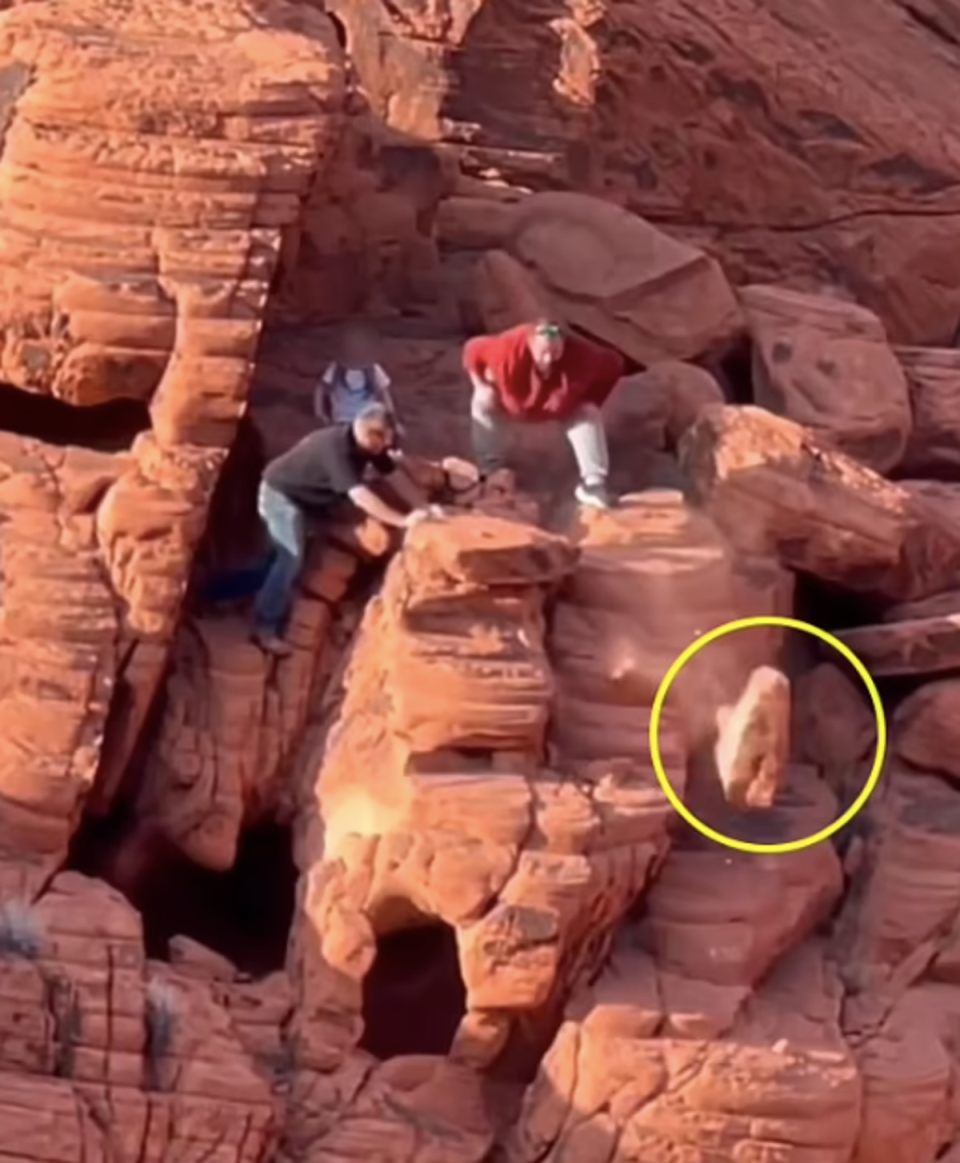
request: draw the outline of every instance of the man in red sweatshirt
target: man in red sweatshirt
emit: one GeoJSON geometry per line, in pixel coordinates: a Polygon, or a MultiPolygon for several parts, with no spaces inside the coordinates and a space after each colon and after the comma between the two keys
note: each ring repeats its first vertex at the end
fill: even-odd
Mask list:
{"type": "Polygon", "coordinates": [[[608,491],[609,453],[600,409],[625,371],[622,356],[575,336],[565,336],[558,323],[545,320],[512,328],[499,334],[472,338],[464,345],[463,362],[472,386],[471,425],[474,453],[482,473],[486,476],[503,466],[503,430],[505,421],[536,423],[555,420],[561,424],[572,449],[580,475],[575,497],[582,504],[607,509],[614,502],[608,491]]]}

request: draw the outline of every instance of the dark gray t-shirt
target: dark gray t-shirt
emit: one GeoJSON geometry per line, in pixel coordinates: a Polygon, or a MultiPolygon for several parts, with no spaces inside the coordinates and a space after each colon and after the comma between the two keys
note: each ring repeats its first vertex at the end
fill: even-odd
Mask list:
{"type": "Polygon", "coordinates": [[[354,488],[362,484],[366,467],[371,466],[383,477],[395,471],[395,462],[387,452],[372,456],[357,444],[350,425],[342,424],[318,430],[309,434],[287,451],[269,463],[264,472],[264,481],[304,509],[314,510],[328,508],[343,498],[354,488]]]}

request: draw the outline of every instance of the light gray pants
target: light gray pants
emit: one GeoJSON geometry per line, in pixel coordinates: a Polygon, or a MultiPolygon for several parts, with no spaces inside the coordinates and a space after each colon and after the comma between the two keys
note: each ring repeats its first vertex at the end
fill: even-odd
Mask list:
{"type": "MultiPolygon", "coordinates": [[[[572,416],[560,422],[573,453],[582,483],[590,485],[604,484],[609,474],[609,454],[605,430],[600,409],[593,404],[586,404],[572,416]]],[[[489,474],[504,466],[503,448],[505,431],[511,419],[500,407],[496,391],[493,387],[474,383],[471,400],[471,431],[474,455],[481,472],[489,474]]]]}

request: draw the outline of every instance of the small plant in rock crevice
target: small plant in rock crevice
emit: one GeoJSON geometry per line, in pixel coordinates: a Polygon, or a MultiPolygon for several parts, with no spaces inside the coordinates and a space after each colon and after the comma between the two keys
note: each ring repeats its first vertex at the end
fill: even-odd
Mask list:
{"type": "Polygon", "coordinates": [[[41,924],[31,903],[21,899],[12,899],[0,903],[0,957],[20,957],[37,961],[43,950],[43,933],[41,924]]]}
{"type": "Polygon", "coordinates": [[[81,1041],[83,1025],[82,1013],[79,995],[74,984],[67,979],[59,976],[54,976],[46,980],[47,1004],[55,1024],[54,1040],[55,1054],[52,1071],[55,1077],[72,1078],[74,1073],[76,1050],[81,1041]]]}

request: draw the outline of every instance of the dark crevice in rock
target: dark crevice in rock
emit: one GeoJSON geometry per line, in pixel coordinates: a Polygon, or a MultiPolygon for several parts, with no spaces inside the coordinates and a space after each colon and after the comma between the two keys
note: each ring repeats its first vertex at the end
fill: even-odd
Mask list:
{"type": "Polygon", "coordinates": [[[205,532],[195,556],[189,590],[191,596],[197,594],[213,579],[221,574],[254,562],[267,551],[262,528],[257,512],[257,496],[260,482],[267,458],[262,435],[248,413],[238,423],[235,437],[218,479],[209,507],[205,532]]]}
{"type": "Polygon", "coordinates": [[[795,595],[795,617],[815,624],[828,631],[848,630],[855,627],[874,624],[880,620],[885,606],[881,600],[832,585],[811,575],[797,574],[795,595]]]}
{"type": "Polygon", "coordinates": [[[329,11],[326,15],[333,28],[336,39],[339,46],[344,52],[348,52],[348,35],[344,23],[338,16],[329,11]]]}
{"type": "Polygon", "coordinates": [[[242,833],[235,863],[228,872],[215,872],[196,866],[154,830],[132,824],[129,813],[121,809],[104,818],[85,820],[74,837],[66,867],[103,879],[121,891],[142,915],[146,955],[159,961],[169,957],[169,941],[176,936],[188,937],[230,960],[241,973],[259,978],[283,967],[294,912],[298,874],[292,858],[292,830],[267,822],[242,833]]]}
{"type": "Polygon", "coordinates": [[[136,802],[146,761],[167,710],[166,690],[170,674],[169,653],[165,655],[156,686],[135,732],[137,676],[130,673],[136,661],[137,651],[143,648],[143,643],[134,642],[118,662],[115,673],[113,694],[106,719],[97,772],[88,802],[85,806],[86,817],[110,818],[116,821],[132,820],[133,807],[136,802]]]}
{"type": "Polygon", "coordinates": [[[455,929],[442,922],[418,917],[415,924],[378,937],[374,962],[363,983],[363,1007],[364,1031],[360,1047],[382,1060],[409,1054],[447,1054],[466,1010],[466,990],[460,971],[455,929]]]}
{"type": "Polygon", "coordinates": [[[107,453],[126,452],[138,434],[149,429],[151,425],[149,409],[141,400],[117,399],[90,406],[76,406],[52,397],[23,390],[7,383],[0,383],[0,430],[58,446],[76,446],[107,453]]]}
{"type": "Polygon", "coordinates": [[[901,0],[901,6],[906,15],[925,32],[930,34],[953,51],[960,46],[960,36],[958,32],[960,25],[956,15],[952,13],[945,7],[932,0],[924,7],[917,3],[901,0]],[[956,28],[949,27],[951,17],[956,28]]]}
{"type": "Polygon", "coordinates": [[[745,336],[731,349],[718,359],[707,362],[705,366],[716,378],[728,403],[739,405],[748,405],[754,403],[753,370],[753,345],[749,337],[745,336]]]}
{"type": "MultiPolygon", "coordinates": [[[[643,215],[646,221],[661,228],[680,230],[693,226],[726,234],[748,233],[752,231],[802,235],[849,224],[856,221],[868,219],[921,219],[960,218],[960,207],[940,209],[934,207],[924,208],[913,205],[909,209],[892,206],[874,209],[855,209],[829,217],[801,223],[781,223],[766,221],[749,220],[740,221],[718,220],[711,217],[666,211],[646,210],[643,215]]],[[[952,189],[960,189],[960,175],[958,179],[952,189]]]]}

